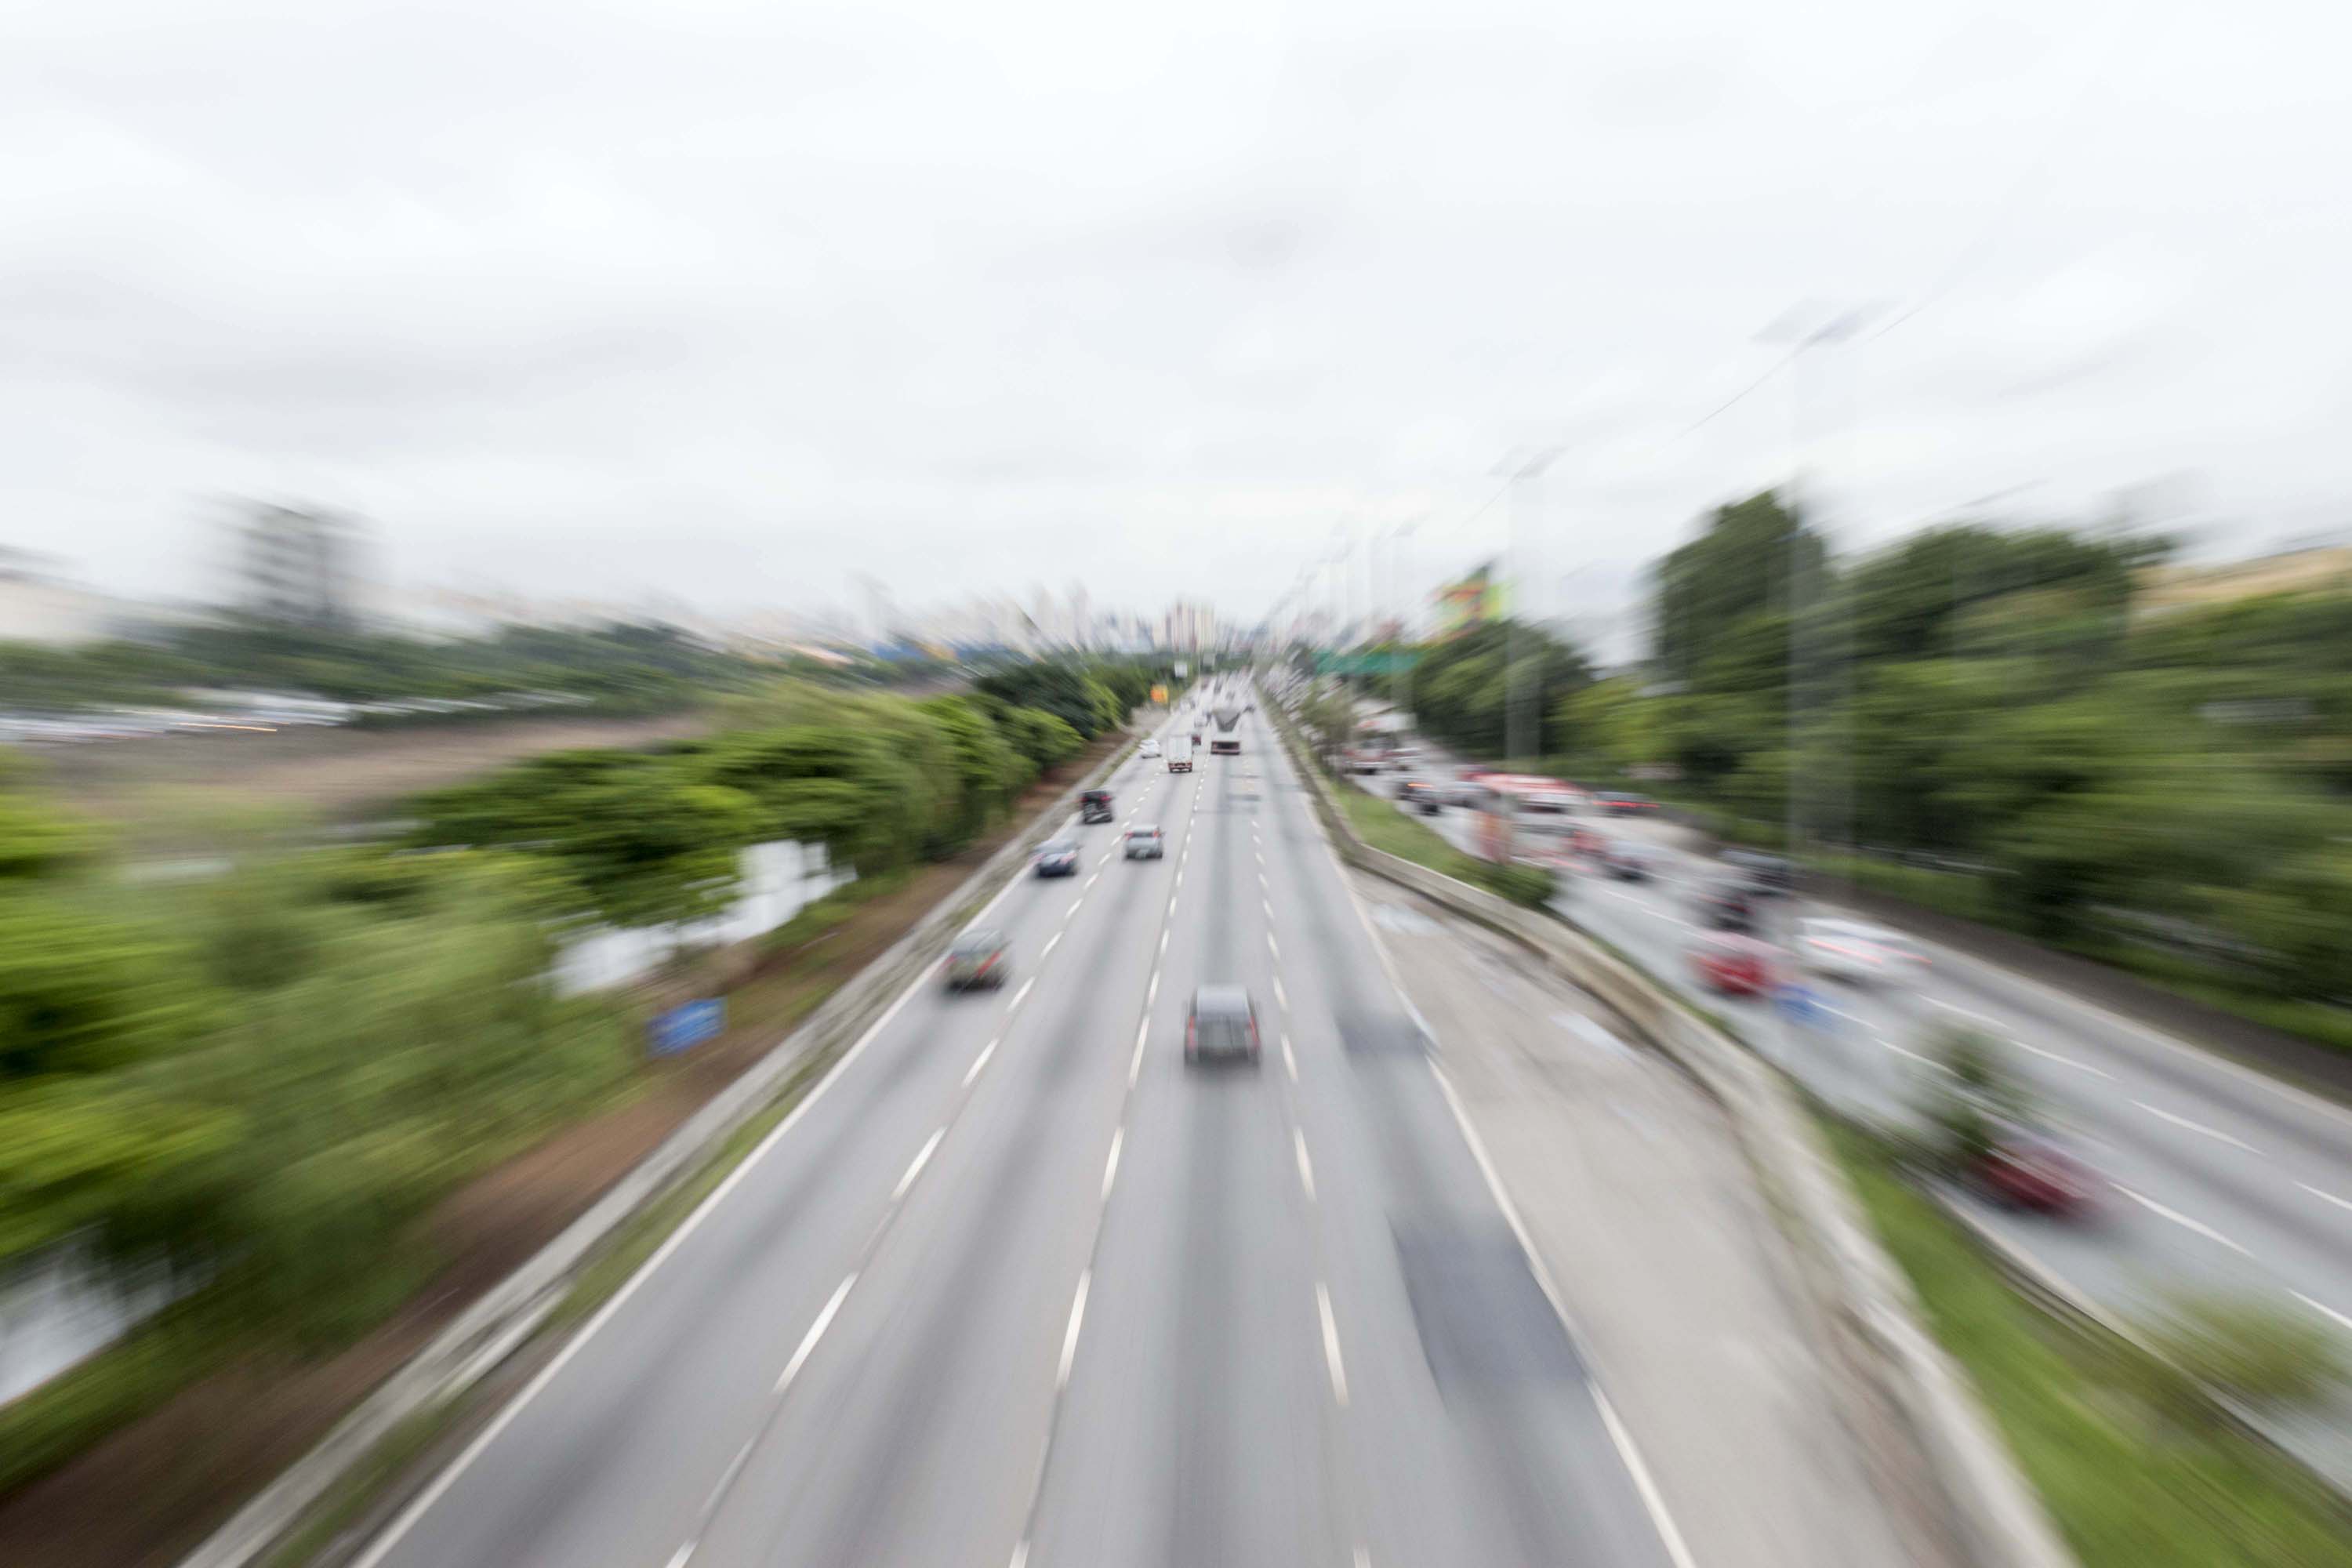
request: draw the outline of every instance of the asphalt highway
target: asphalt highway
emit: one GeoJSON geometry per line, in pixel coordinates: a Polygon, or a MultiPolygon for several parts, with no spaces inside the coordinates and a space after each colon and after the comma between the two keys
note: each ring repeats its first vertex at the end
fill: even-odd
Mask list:
{"type": "MultiPolygon", "coordinates": [[[[1558,908],[1684,994],[1726,1017],[1824,1099],[1888,1121],[1914,1115],[1936,1073],[1931,1042],[1950,1026],[1979,1028],[2011,1045],[2014,1063],[2094,1178],[2096,1208],[2086,1217],[2061,1220],[1960,1198],[1982,1224],[2090,1298],[2129,1318],[2163,1314],[2184,1292],[2266,1296],[2322,1317],[2352,1343],[2352,1116],[2342,1107],[1969,955],[1922,942],[1930,967],[1900,985],[1808,981],[1827,1007],[1825,1028],[1792,1028],[1768,1000],[1721,996],[1693,973],[1688,952],[1699,936],[1691,895],[1721,869],[1675,843],[1676,830],[1654,821],[1578,817],[1577,824],[1647,843],[1656,854],[1656,876],[1643,882],[1619,882],[1589,870],[1563,871],[1558,908]]],[[[2352,1397],[2309,1415],[2282,1419],[2277,1436],[2352,1485],[2352,1397]]],[[[1766,900],[1764,939],[1784,945],[1800,916],[1853,914],[1808,900],[1766,900]]],[[[1473,813],[1450,809],[1422,820],[1466,850],[1475,845],[1473,813]]],[[[1357,785],[1391,799],[1403,777],[1390,773],[1355,778],[1357,785]]],[[[1417,776],[1450,776],[1459,762],[1433,748],[1417,776]]]]}
{"type": "Polygon", "coordinates": [[[1240,758],[1200,757],[1189,776],[1136,758],[1115,777],[1117,824],[1068,829],[1085,848],[1075,878],[1018,877],[979,920],[1010,938],[1012,974],[1003,989],[952,995],[929,980],[909,991],[610,1304],[357,1559],[361,1568],[750,1568],[750,1564],[1174,1566],[1595,1564],[1687,1568],[1643,1472],[1514,1235],[1286,758],[1255,714],[1242,720],[1240,758]],[[1181,1056],[1187,999],[1202,983],[1243,984],[1256,1005],[1264,1052],[1256,1067],[1188,1068],[1181,1056]],[[1119,831],[1150,822],[1167,828],[1166,859],[1124,860],[1119,831]]]}

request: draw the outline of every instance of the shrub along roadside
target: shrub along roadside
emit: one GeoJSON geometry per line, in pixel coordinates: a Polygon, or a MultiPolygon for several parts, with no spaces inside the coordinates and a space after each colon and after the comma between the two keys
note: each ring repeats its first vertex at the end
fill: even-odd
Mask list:
{"type": "Polygon", "coordinates": [[[2166,1379],[2145,1365],[2123,1363],[2110,1347],[2091,1344],[2021,1298],[1958,1228],[1903,1181],[1894,1151],[1833,1122],[1823,1131],[1885,1244],[1909,1279],[1938,1341],[1959,1363],[2084,1568],[2259,1568],[2352,1564],[2352,1532],[2321,1488],[2268,1450],[2224,1427],[2179,1417],[2176,1404],[2158,1395],[2166,1379]]]}

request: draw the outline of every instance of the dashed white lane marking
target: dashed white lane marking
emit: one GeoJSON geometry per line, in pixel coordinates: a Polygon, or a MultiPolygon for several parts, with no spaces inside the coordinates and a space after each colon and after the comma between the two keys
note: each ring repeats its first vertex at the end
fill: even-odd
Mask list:
{"type": "Polygon", "coordinates": [[[1076,1292],[1059,1362],[1056,1384],[1057,1391],[1066,1387],[1079,1338],[1083,1316],[1090,1286],[1091,1269],[1083,1270],[1076,1292]]]}
{"type": "Polygon", "coordinates": [[[2228,1133],[2139,1100],[2135,1100],[2132,1103],[2147,1113],[2160,1120],[2181,1127],[2250,1153],[2259,1152],[2249,1144],[2228,1133]]]}
{"type": "Polygon", "coordinates": [[[2352,1199],[2348,1199],[2298,1181],[2294,1184],[2307,1193],[2345,1209],[2352,1210],[2352,1199]]]}
{"type": "Polygon", "coordinates": [[[1164,956],[1170,938],[1170,931],[1164,928],[1158,946],[1160,956],[1164,956]]]}
{"type": "Polygon", "coordinates": [[[1270,920],[1275,915],[1270,900],[1262,899],[1262,906],[1265,913],[1270,920]]]}
{"type": "Polygon", "coordinates": [[[2299,1291],[2290,1290],[2290,1294],[2305,1306],[2327,1317],[2342,1328],[2352,1329],[2352,1317],[2336,1310],[2299,1291]]]}
{"type": "Polygon", "coordinates": [[[1009,1006],[1008,1011],[1018,1008],[1030,992],[1035,979],[1033,977],[1025,982],[1016,992],[1009,1006]]]}
{"type": "Polygon", "coordinates": [[[803,1365],[827,1328],[858,1277],[854,1271],[841,1282],[805,1335],[774,1385],[774,1391],[780,1394],[788,1387],[803,1365]]]}
{"type": "Polygon", "coordinates": [[[1048,941],[1040,953],[1041,959],[1049,954],[1059,942],[1062,932],[1057,931],[1048,941]]]}
{"type": "Polygon", "coordinates": [[[1321,1280],[1317,1282],[1316,1292],[1328,1370],[1335,1399],[1343,1407],[1349,1403],[1338,1332],[1327,1288],[1321,1280]]]}
{"type": "Polygon", "coordinates": [[[1279,948],[1273,934],[1269,932],[1266,939],[1269,949],[1276,959],[1279,960],[1279,948]]]}
{"type": "Polygon", "coordinates": [[[1885,1048],[1938,1072],[1949,1073],[1953,1070],[1945,1063],[1910,1050],[1891,1040],[1879,1037],[1876,1041],[1885,1048]]]}
{"type": "Polygon", "coordinates": [[[1357,1544],[1353,1551],[1353,1568],[1370,1568],[1371,1561],[1368,1549],[1360,1544],[1357,1544]]]}
{"type": "Polygon", "coordinates": [[[2112,1075],[2101,1068],[2019,1039],[2010,1039],[2007,1044],[2032,1055],[2103,1079],[2110,1079],[2112,1075]]]}
{"type": "Polygon", "coordinates": [[[1156,996],[1160,980],[1160,972],[1155,968],[1149,984],[1147,994],[1147,1007],[1156,1003],[1156,996]]]}
{"type": "Polygon", "coordinates": [[[684,1568],[694,1553],[698,1544],[698,1541],[690,1540],[682,1544],[667,1565],[667,1568],[684,1568]]]}
{"type": "Polygon", "coordinates": [[[1289,1037],[1285,1033],[1280,1039],[1282,1055],[1287,1075],[1295,1084],[1297,1080],[1297,1069],[1289,1037]]]}
{"type": "Polygon", "coordinates": [[[1274,979],[1274,986],[1277,1000],[1278,1005],[1286,1011],[1289,1004],[1279,976],[1274,979]]]}
{"type": "Polygon", "coordinates": [[[1065,914],[1065,924],[1075,915],[1082,905],[1084,897],[1083,893],[1071,903],[1065,914]]]}
{"type": "Polygon", "coordinates": [[[1123,1143],[1124,1130],[1122,1126],[1115,1130],[1113,1141],[1110,1146],[1102,1184],[1101,1197],[1107,1202],[1114,1183],[1123,1143]]]}
{"type": "Polygon", "coordinates": [[[1101,873],[1097,872],[1090,875],[1084,886],[1084,890],[1090,890],[1092,886],[1098,880],[1101,873]]]}
{"type": "Polygon", "coordinates": [[[1025,1538],[1016,1544],[1008,1564],[1008,1568],[1026,1568],[1030,1549],[1029,1542],[1025,1538]]]}
{"type": "Polygon", "coordinates": [[[1983,1013],[1954,1004],[1940,998],[1931,997],[1927,999],[1931,1005],[1991,1027],[2004,1027],[2000,1021],[1983,1013]]]}
{"type": "Polygon", "coordinates": [[[999,1043],[998,1038],[992,1038],[975,1058],[962,1080],[964,1087],[969,1087],[985,1067],[999,1043]]]}
{"type": "Polygon", "coordinates": [[[2228,1247],[2242,1256],[2252,1256],[2248,1249],[2204,1224],[2168,1207],[2121,1184],[2111,1181],[2109,1184],[2117,1192],[2153,1213],[2208,1239],[2228,1247]]]}
{"type": "Polygon", "coordinates": [[[1294,1127],[1294,1144],[1298,1173],[1306,1195],[1310,1202],[1316,1201],[1316,1193],[1311,1162],[1303,1136],[1303,1130],[1294,1127]]]}
{"type": "Polygon", "coordinates": [[[896,1202],[905,1194],[931,1156],[941,1140],[946,1130],[944,1126],[933,1132],[921,1147],[898,1183],[891,1194],[891,1201],[896,1202]]]}
{"type": "Polygon", "coordinates": [[[1148,1037],[1149,1023],[1148,1019],[1139,1026],[1134,1049],[1131,1057],[1129,1084],[1131,1089],[1139,1079],[1148,1037]]]}

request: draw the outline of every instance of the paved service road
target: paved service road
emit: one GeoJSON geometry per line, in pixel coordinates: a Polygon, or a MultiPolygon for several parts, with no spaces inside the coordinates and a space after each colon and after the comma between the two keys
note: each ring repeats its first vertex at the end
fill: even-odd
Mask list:
{"type": "Polygon", "coordinates": [[[982,919],[1009,934],[1014,973],[1003,991],[950,996],[928,982],[908,994],[647,1269],[360,1559],[362,1568],[744,1568],[752,1564],[1123,1565],[1676,1564],[1675,1549],[1466,1143],[1286,761],[1256,717],[1242,720],[1240,758],[1201,757],[1190,776],[1135,760],[1115,779],[1118,826],[1070,827],[1086,849],[1076,879],[1019,878],[982,919]],[[1259,1008],[1265,1055],[1257,1068],[1188,1069],[1181,1058],[1186,998],[1203,981],[1245,984],[1259,1008]],[[1124,861],[1115,837],[1129,821],[1166,826],[1167,859],[1124,861]]]}
{"type": "MultiPolygon", "coordinates": [[[[1588,872],[1563,873],[1559,910],[1618,948],[1662,981],[1727,1017],[1821,1095],[1873,1114],[1903,1116],[1922,1099],[1927,1041],[1946,1025],[1975,1026],[2014,1044],[2016,1064],[2096,1172],[2104,1203],[2089,1223],[2054,1220],[1977,1204],[1976,1217],[2084,1292],[2129,1315],[2158,1311],[2180,1287],[2272,1294],[2322,1316],[2352,1338],[2352,1113],[2288,1086],[1973,957],[1923,942],[1932,967],[1902,988],[1809,981],[1829,1006],[1828,1030],[1792,1032],[1768,1002],[1728,998],[1701,989],[1690,972],[1691,891],[1717,872],[1712,861],[1678,846],[1679,830],[1654,821],[1575,817],[1605,835],[1641,838],[1659,852],[1655,880],[1625,884],[1588,872]]],[[[2352,1485],[2352,1398],[2277,1431],[2305,1457],[2352,1485]]],[[[1808,900],[1770,900],[1765,937],[1780,942],[1798,915],[1849,913],[1808,900]]],[[[1472,813],[1450,810],[1424,821],[1465,848],[1473,838],[1472,813]]],[[[1402,777],[1377,773],[1354,782],[1391,797],[1402,777]]],[[[1450,774],[1458,763],[1433,752],[1428,775],[1450,774]]]]}

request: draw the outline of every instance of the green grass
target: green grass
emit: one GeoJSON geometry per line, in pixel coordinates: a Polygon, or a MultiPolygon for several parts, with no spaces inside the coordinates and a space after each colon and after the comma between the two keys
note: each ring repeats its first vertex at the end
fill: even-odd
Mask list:
{"type": "Polygon", "coordinates": [[[2352,1564],[2352,1529],[2319,1485],[2259,1445],[2219,1425],[2183,1419],[2150,1391],[2162,1387],[2162,1374],[2122,1363],[2126,1352],[2061,1325],[2018,1295],[1962,1231],[1902,1179],[1885,1148],[1854,1131],[1831,1124],[1827,1135],[1885,1246],[1913,1283],[1937,1341],[1962,1364],[2027,1477],[2085,1568],[2312,1568],[2352,1564]]]}
{"type": "Polygon", "coordinates": [[[1498,865],[1462,853],[1434,831],[1399,809],[1392,800],[1374,795],[1342,783],[1331,790],[1358,836],[1370,847],[1531,908],[1543,908],[1555,888],[1551,873],[1539,868],[1498,865]]]}

